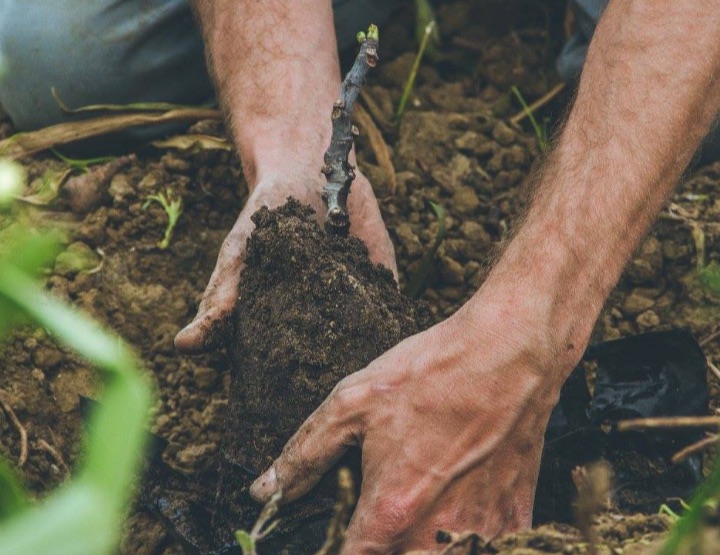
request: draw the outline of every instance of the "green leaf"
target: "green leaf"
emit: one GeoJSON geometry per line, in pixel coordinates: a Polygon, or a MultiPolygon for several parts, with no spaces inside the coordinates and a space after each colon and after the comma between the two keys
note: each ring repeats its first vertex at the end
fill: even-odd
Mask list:
{"type": "Polygon", "coordinates": [[[255,543],[253,539],[247,531],[241,530],[236,530],[235,533],[235,537],[238,544],[241,548],[244,555],[255,555],[255,543]]]}
{"type": "Polygon", "coordinates": [[[720,264],[714,261],[713,261],[698,270],[696,275],[699,285],[705,290],[715,296],[720,297],[720,264]]]}
{"type": "Polygon", "coordinates": [[[0,459],[0,521],[16,515],[25,509],[28,503],[27,498],[15,474],[6,462],[0,459]]]}

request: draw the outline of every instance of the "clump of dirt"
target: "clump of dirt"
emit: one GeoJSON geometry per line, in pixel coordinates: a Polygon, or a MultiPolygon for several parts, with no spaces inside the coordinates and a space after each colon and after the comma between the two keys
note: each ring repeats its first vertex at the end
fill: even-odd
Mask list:
{"type": "MultiPolygon", "coordinates": [[[[215,529],[224,534],[239,528],[249,528],[257,517],[258,508],[246,492],[255,477],[248,470],[262,471],[271,463],[297,428],[324,399],[342,378],[361,369],[404,338],[430,326],[434,321],[428,307],[401,295],[390,270],[370,262],[366,246],[359,239],[328,236],[314,219],[312,210],[291,199],[286,205],[274,210],[263,208],[252,217],[257,227],[250,237],[239,302],[235,318],[235,332],[231,339],[232,379],[221,459],[215,529]]],[[[307,520],[332,509],[335,495],[334,472],[329,472],[329,486],[319,488],[305,499],[293,505],[283,519],[283,525],[288,528],[294,520],[307,520]]]]}

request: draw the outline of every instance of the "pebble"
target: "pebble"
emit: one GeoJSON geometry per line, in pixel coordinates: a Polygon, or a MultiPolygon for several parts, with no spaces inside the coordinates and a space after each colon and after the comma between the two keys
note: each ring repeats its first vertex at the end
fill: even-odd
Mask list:
{"type": "Polygon", "coordinates": [[[492,133],[494,139],[500,144],[504,146],[509,146],[515,141],[516,137],[516,132],[511,129],[504,121],[501,120],[496,123],[492,133]]]}
{"type": "Polygon", "coordinates": [[[646,331],[655,328],[660,325],[661,322],[659,317],[653,310],[647,310],[636,317],[636,323],[641,331],[646,331]]]}
{"type": "Polygon", "coordinates": [[[202,390],[209,390],[213,388],[217,381],[218,373],[214,368],[200,366],[193,369],[195,382],[198,388],[202,390]]]}
{"type": "Polygon", "coordinates": [[[461,285],[464,281],[464,268],[459,262],[449,257],[443,257],[442,260],[441,273],[441,277],[444,283],[451,285],[461,285]]]}
{"type": "Polygon", "coordinates": [[[654,300],[643,295],[634,290],[630,295],[627,296],[622,306],[624,312],[629,315],[636,315],[653,307],[654,303],[654,300]]]}
{"type": "Polygon", "coordinates": [[[459,186],[453,194],[451,202],[452,204],[452,212],[458,216],[470,216],[479,208],[480,202],[476,192],[471,187],[463,186],[459,186]]]}
{"type": "Polygon", "coordinates": [[[213,443],[205,443],[207,444],[196,445],[192,445],[178,452],[175,457],[177,462],[186,467],[195,467],[205,458],[217,450],[217,444],[213,443]]]}
{"type": "Polygon", "coordinates": [[[124,201],[126,197],[133,196],[135,192],[126,174],[120,174],[113,176],[108,190],[115,203],[120,203],[124,201]]]}
{"type": "Polygon", "coordinates": [[[424,249],[422,244],[417,236],[413,231],[410,225],[406,222],[401,222],[395,229],[395,234],[401,243],[405,248],[409,257],[416,257],[422,255],[424,249]]]}

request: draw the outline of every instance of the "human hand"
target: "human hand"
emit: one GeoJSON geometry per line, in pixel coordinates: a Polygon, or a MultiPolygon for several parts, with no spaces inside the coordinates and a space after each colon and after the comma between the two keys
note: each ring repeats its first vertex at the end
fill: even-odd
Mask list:
{"type": "Polygon", "coordinates": [[[493,305],[486,295],[479,295],[448,320],[404,341],[365,368],[341,381],[327,399],[293,436],[271,468],[252,485],[251,493],[258,501],[265,501],[281,486],[284,502],[293,501],[309,491],[351,445],[362,447],[362,486],[358,504],[348,530],[342,554],[401,553],[407,550],[433,548],[436,530],[477,531],[487,539],[531,525],[533,503],[545,428],[558,397],[563,377],[575,363],[574,357],[561,357],[541,328],[542,317],[534,318],[521,312],[514,315],[508,303],[493,305]]]}
{"type": "MultiPolygon", "coordinates": [[[[218,346],[222,339],[228,319],[234,310],[238,295],[247,239],[254,228],[251,216],[262,206],[273,208],[281,205],[291,196],[315,209],[318,218],[324,217],[325,211],[321,195],[324,179],[320,175],[302,182],[273,178],[259,182],[252,191],[235,224],[223,243],[216,264],[193,321],[177,334],[175,341],[176,348],[183,353],[199,353],[218,346]]],[[[350,232],[364,241],[369,250],[371,260],[387,267],[398,277],[393,246],[381,217],[378,205],[369,181],[358,172],[352,186],[348,201],[351,220],[350,232]]]]}

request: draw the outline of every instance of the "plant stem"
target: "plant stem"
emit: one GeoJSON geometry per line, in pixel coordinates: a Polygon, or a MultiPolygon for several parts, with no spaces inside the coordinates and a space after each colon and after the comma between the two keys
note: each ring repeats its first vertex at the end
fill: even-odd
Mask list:
{"type": "Polygon", "coordinates": [[[396,124],[400,122],[406,110],[409,97],[413,89],[419,67],[436,24],[435,21],[430,21],[427,25],[415,59],[409,76],[406,82],[396,115],[396,124]]]}
{"type": "Polygon", "coordinates": [[[352,110],[368,71],[378,63],[379,32],[375,25],[370,25],[367,33],[358,33],[358,39],[361,43],[360,50],[352,67],[342,83],[339,97],[334,103],[332,114],[332,136],[329,147],[325,153],[322,171],[328,179],[322,194],[327,210],[325,225],[326,232],[331,235],[348,236],[350,224],[347,202],[350,186],[355,177],[354,167],[349,164],[348,157],[353,145],[354,137],[360,133],[351,122],[352,110]]]}

